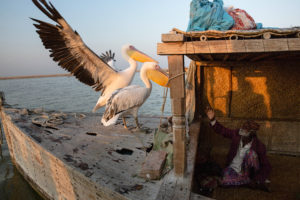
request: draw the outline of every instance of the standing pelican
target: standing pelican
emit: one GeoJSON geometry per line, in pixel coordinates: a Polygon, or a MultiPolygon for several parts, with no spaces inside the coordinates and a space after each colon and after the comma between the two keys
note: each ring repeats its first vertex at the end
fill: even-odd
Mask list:
{"type": "Polygon", "coordinates": [[[32,0],[33,2],[42,12],[56,23],[55,25],[35,19],[30,18],[38,24],[34,24],[41,39],[46,49],[47,49],[51,52],[50,57],[62,67],[67,70],[80,81],[92,87],[96,91],[101,91],[101,95],[93,110],[94,111],[105,105],[107,100],[111,95],[114,90],[128,86],[131,82],[134,76],[137,66],[137,61],[142,62],[157,62],[150,57],[139,51],[131,45],[127,45],[122,48],[122,54],[131,66],[122,71],[117,72],[85,45],[78,33],[72,29],[70,25],[66,21],[51,3],[47,4],[46,0],[32,0]]]}
{"type": "Polygon", "coordinates": [[[123,118],[124,127],[127,128],[126,122],[124,116],[131,114],[133,115],[136,123],[137,128],[140,128],[138,121],[137,114],[138,116],[138,110],[148,98],[150,94],[152,89],[152,85],[149,79],[150,79],[162,86],[167,86],[168,77],[165,73],[159,66],[156,62],[145,62],[142,67],[140,73],[140,78],[144,83],[146,87],[142,87],[137,85],[133,85],[122,88],[117,90],[112,93],[111,97],[107,100],[106,108],[101,121],[104,126],[112,125],[116,123],[119,117],[123,118]]]}

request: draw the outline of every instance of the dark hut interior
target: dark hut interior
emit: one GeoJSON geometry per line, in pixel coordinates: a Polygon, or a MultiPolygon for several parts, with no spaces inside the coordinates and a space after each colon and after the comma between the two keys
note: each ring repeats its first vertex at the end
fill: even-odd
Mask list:
{"type": "MultiPolygon", "coordinates": [[[[215,109],[218,121],[230,128],[238,128],[243,121],[250,119],[255,120],[260,126],[257,136],[266,146],[268,158],[272,166],[272,170],[270,178],[270,192],[255,190],[244,187],[226,189],[218,187],[214,190],[204,194],[215,199],[259,199],[296,199],[300,199],[300,173],[299,169],[300,159],[300,78],[300,28],[287,29],[244,31],[223,31],[185,32],[175,29],[169,33],[162,35],[162,43],[158,43],[157,50],[159,55],[167,55],[169,60],[170,78],[184,71],[183,60],[185,56],[196,62],[197,67],[196,74],[196,108],[194,121],[200,124],[197,157],[195,164],[194,181],[194,192],[200,193],[198,185],[201,172],[201,164],[208,162],[214,162],[224,169],[226,156],[229,149],[230,141],[214,133],[209,126],[204,110],[207,105],[215,109]]],[[[184,95],[174,95],[176,89],[182,82],[174,80],[173,87],[171,82],[171,92],[173,116],[184,116],[184,107],[179,112],[177,107],[183,107],[184,95]]],[[[174,147],[184,154],[180,146],[174,147]]],[[[176,151],[173,157],[176,161],[176,151]]],[[[184,172],[178,173],[184,176],[184,172]]],[[[177,168],[185,168],[181,166],[177,168]]]]}

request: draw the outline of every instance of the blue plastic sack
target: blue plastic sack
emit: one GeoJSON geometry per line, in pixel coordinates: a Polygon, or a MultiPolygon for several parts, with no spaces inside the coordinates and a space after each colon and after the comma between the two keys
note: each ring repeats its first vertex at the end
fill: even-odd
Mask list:
{"type": "Polygon", "coordinates": [[[223,0],[213,0],[213,3],[208,0],[192,0],[191,4],[190,5],[190,19],[189,24],[186,32],[193,31],[218,30],[228,30],[234,25],[234,21],[232,17],[224,10],[223,5],[223,0]]]}

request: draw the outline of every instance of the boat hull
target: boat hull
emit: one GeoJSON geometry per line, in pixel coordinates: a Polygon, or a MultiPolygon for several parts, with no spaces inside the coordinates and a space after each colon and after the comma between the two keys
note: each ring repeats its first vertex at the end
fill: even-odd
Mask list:
{"type": "Polygon", "coordinates": [[[3,111],[1,111],[2,124],[8,145],[12,161],[23,176],[42,197],[46,199],[87,199],[128,199],[120,194],[109,190],[93,182],[73,168],[66,164],[49,152],[30,137],[22,132],[11,120],[10,116],[3,111]]]}

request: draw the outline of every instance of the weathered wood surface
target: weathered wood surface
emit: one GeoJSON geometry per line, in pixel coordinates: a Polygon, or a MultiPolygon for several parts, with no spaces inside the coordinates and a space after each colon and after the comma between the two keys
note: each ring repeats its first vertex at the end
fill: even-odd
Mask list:
{"type": "Polygon", "coordinates": [[[162,34],[162,42],[183,42],[185,38],[183,34],[174,34],[170,33],[172,34],[162,34]]]}
{"type": "Polygon", "coordinates": [[[197,152],[198,141],[200,130],[200,122],[194,122],[190,127],[189,139],[189,143],[187,146],[187,167],[186,172],[183,177],[174,175],[173,172],[168,174],[164,179],[163,183],[160,189],[159,193],[157,197],[157,200],[174,200],[191,199],[195,199],[191,192],[193,181],[194,171],[195,159],[197,152]]]}
{"type": "Polygon", "coordinates": [[[174,169],[161,180],[155,181],[146,181],[138,175],[147,154],[145,149],[153,143],[153,135],[147,127],[156,128],[160,122],[158,118],[140,118],[141,124],[148,132],[132,132],[125,130],[121,124],[114,127],[102,127],[99,122],[100,117],[93,114],[86,114],[86,117],[73,113],[63,113],[63,124],[52,126],[35,126],[31,120],[45,114],[59,114],[52,111],[46,113],[39,109],[26,112],[22,109],[1,108],[0,112],[4,130],[12,159],[18,169],[31,184],[45,199],[109,199],[127,199],[142,200],[167,199],[171,196],[177,197],[174,199],[186,200],[190,198],[193,178],[195,158],[197,147],[198,136],[200,129],[200,123],[191,124],[189,141],[187,147],[187,169],[184,177],[174,176],[174,169]]]}
{"type": "Polygon", "coordinates": [[[160,55],[172,55],[195,54],[223,53],[241,53],[264,52],[275,52],[296,51],[300,51],[300,38],[283,38],[281,39],[273,39],[265,40],[261,39],[229,40],[204,41],[194,41],[181,43],[176,42],[170,43],[157,43],[157,53],[160,55]]]}
{"type": "Polygon", "coordinates": [[[184,60],[183,56],[170,56],[168,57],[170,77],[170,94],[172,106],[173,122],[174,146],[173,144],[174,150],[174,160],[173,158],[175,174],[179,176],[183,176],[185,172],[186,168],[186,142],[185,111],[185,88],[184,65],[184,60]]]}
{"type": "Polygon", "coordinates": [[[146,179],[147,180],[157,180],[161,178],[163,167],[165,163],[167,154],[165,151],[151,151],[147,156],[145,161],[142,166],[141,173],[140,171],[140,176],[146,179]]]}
{"type": "Polygon", "coordinates": [[[194,193],[191,193],[191,197],[190,200],[214,200],[212,198],[206,197],[205,196],[194,193]]]}
{"type": "MultiPolygon", "coordinates": [[[[50,199],[155,199],[161,185],[162,181],[154,181],[148,182],[137,176],[147,153],[143,150],[152,142],[152,134],[140,133],[132,133],[125,130],[121,124],[116,127],[110,127],[106,128],[101,126],[99,116],[93,115],[88,115],[82,119],[77,118],[68,113],[64,120],[64,124],[56,126],[57,130],[50,128],[36,126],[31,123],[32,118],[37,114],[21,115],[19,110],[11,109],[7,109],[1,112],[2,120],[12,160],[23,173],[27,179],[34,183],[43,196],[50,199]],[[86,134],[87,132],[96,134],[96,136],[86,134]]],[[[142,118],[141,123],[147,123],[145,126],[156,127],[159,119],[153,120],[142,118]]]]}

